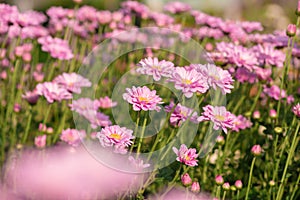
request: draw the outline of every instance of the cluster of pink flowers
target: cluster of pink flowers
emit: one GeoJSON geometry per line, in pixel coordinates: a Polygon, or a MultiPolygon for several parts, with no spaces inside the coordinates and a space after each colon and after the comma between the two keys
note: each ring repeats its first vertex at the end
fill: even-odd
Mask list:
{"type": "Polygon", "coordinates": [[[234,115],[228,111],[226,109],[224,106],[214,106],[208,105],[204,107],[203,108],[204,112],[202,114],[198,119],[199,122],[205,121],[207,120],[213,122],[214,126],[212,127],[216,130],[222,129],[226,134],[228,128],[231,129],[234,127],[234,115]]]}
{"type": "Polygon", "coordinates": [[[176,160],[186,165],[191,166],[197,166],[198,164],[197,165],[198,159],[197,161],[198,154],[196,154],[196,149],[192,148],[188,149],[186,145],[185,144],[181,144],[179,151],[176,147],[173,147],[173,150],[174,152],[177,156],[176,160]]]}
{"type": "Polygon", "coordinates": [[[112,125],[114,126],[108,126],[104,128],[99,132],[98,132],[96,136],[99,140],[101,145],[104,147],[109,147],[114,146],[115,150],[115,152],[123,154],[125,154],[127,151],[126,147],[130,146],[133,142],[132,141],[135,137],[132,135],[133,131],[124,127],[121,127],[117,125],[112,125]]]}
{"type": "Polygon", "coordinates": [[[49,52],[52,57],[61,60],[69,60],[73,58],[74,56],[69,46],[68,42],[59,38],[53,38],[50,36],[45,36],[47,37],[42,37],[38,39],[39,44],[43,45],[42,46],[42,50],[46,52],[49,52]]]}
{"type": "Polygon", "coordinates": [[[145,86],[141,87],[137,87],[133,86],[132,89],[128,88],[126,88],[126,90],[127,92],[123,94],[123,99],[127,101],[129,103],[133,105],[133,110],[136,111],[145,110],[143,111],[153,110],[160,111],[161,108],[157,105],[163,103],[161,98],[157,95],[155,90],[151,91],[148,87],[145,86]]]}

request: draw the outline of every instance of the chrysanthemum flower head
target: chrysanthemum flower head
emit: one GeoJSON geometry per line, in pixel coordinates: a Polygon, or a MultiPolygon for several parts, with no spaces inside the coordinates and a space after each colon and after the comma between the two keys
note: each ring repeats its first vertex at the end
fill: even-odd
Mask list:
{"type": "Polygon", "coordinates": [[[174,152],[177,156],[176,160],[189,166],[197,166],[198,164],[197,165],[198,160],[196,159],[198,156],[198,154],[196,154],[196,149],[194,148],[189,148],[189,150],[185,144],[182,144],[179,150],[175,147],[172,148],[174,152]]]}
{"type": "Polygon", "coordinates": [[[189,119],[191,121],[195,123],[197,123],[197,116],[198,118],[197,112],[194,112],[193,109],[186,107],[180,104],[177,104],[174,110],[173,109],[174,105],[175,107],[174,103],[171,102],[171,104],[165,107],[166,112],[170,112],[173,110],[172,114],[171,112],[170,121],[171,125],[176,126],[181,126],[182,123],[189,119]]]}
{"type": "Polygon", "coordinates": [[[56,77],[53,81],[66,88],[69,92],[80,94],[81,92],[81,87],[89,87],[92,85],[90,81],[87,79],[78,74],[74,73],[63,73],[63,74],[56,77]]]}
{"type": "Polygon", "coordinates": [[[229,111],[228,112],[224,106],[214,106],[208,105],[204,107],[203,108],[204,112],[201,114],[203,115],[198,118],[199,123],[200,122],[207,120],[209,120],[213,122],[214,124],[213,128],[216,130],[218,130],[221,128],[226,134],[227,132],[227,128],[232,129],[234,126],[233,121],[234,123],[234,116],[229,111]]]}
{"type": "Polygon", "coordinates": [[[148,87],[145,86],[141,87],[137,87],[133,86],[130,90],[130,88],[126,88],[126,90],[127,92],[123,94],[123,99],[127,101],[129,103],[133,105],[133,110],[137,111],[144,110],[144,111],[153,110],[160,111],[161,108],[157,105],[164,103],[160,100],[162,100],[157,94],[156,96],[156,91],[154,90],[151,91],[148,87]]]}
{"type": "Polygon", "coordinates": [[[64,87],[62,87],[56,83],[50,82],[43,82],[45,83],[38,84],[36,87],[37,94],[45,97],[49,103],[53,103],[55,101],[60,101],[66,99],[72,99],[72,94],[67,91],[64,87]]]}
{"type": "Polygon", "coordinates": [[[149,57],[142,60],[137,65],[141,67],[136,70],[139,73],[153,76],[154,81],[158,81],[162,78],[160,77],[171,77],[171,75],[174,69],[174,65],[172,62],[166,61],[165,60],[159,61],[157,57],[153,58],[149,57]]]}

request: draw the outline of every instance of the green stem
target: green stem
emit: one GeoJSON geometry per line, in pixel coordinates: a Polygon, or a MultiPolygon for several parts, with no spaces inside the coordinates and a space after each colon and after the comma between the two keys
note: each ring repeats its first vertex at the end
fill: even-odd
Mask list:
{"type": "Polygon", "coordinates": [[[217,188],[216,196],[219,200],[220,198],[220,194],[221,196],[220,192],[221,194],[221,186],[218,185],[217,188]]]}
{"type": "Polygon", "coordinates": [[[28,111],[29,113],[28,119],[26,127],[24,137],[23,135],[22,143],[24,144],[26,142],[28,135],[31,123],[32,115],[32,107],[30,106],[28,111]]]}
{"type": "Polygon", "coordinates": [[[246,193],[245,200],[248,200],[248,197],[250,189],[251,182],[253,171],[254,166],[256,158],[255,156],[252,161],[252,164],[251,165],[249,177],[247,189],[246,193]]]}
{"type": "Polygon", "coordinates": [[[137,149],[137,156],[140,152],[141,146],[144,135],[145,130],[147,122],[147,118],[145,118],[143,124],[141,135],[140,135],[137,149]]]}
{"type": "Polygon", "coordinates": [[[225,200],[226,196],[226,191],[224,191],[223,195],[222,200],[225,200]]]}
{"type": "Polygon", "coordinates": [[[295,195],[298,190],[298,186],[300,181],[300,173],[298,176],[297,182],[295,184],[292,194],[290,198],[290,200],[293,200],[295,195]]]}
{"type": "Polygon", "coordinates": [[[239,200],[240,191],[238,189],[237,192],[237,200],[239,200]]]}
{"type": "Polygon", "coordinates": [[[284,190],[284,182],[285,180],[288,167],[295,150],[296,146],[296,141],[300,125],[300,123],[299,121],[297,125],[296,132],[295,131],[294,135],[291,146],[289,150],[288,157],[286,161],[284,170],[281,180],[279,188],[277,194],[276,200],[280,200],[282,197],[284,190]]]}

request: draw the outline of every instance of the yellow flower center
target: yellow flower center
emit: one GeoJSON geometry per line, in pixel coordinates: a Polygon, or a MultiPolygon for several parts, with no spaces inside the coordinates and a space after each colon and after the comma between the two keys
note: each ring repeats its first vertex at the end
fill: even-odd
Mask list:
{"type": "Polygon", "coordinates": [[[215,118],[220,121],[224,121],[225,119],[225,117],[221,115],[216,115],[215,118]]]}
{"type": "Polygon", "coordinates": [[[153,69],[161,70],[161,67],[159,66],[152,66],[153,69]]]}
{"type": "Polygon", "coordinates": [[[185,155],[185,160],[188,161],[191,159],[188,155],[185,155]]]}
{"type": "Polygon", "coordinates": [[[121,135],[116,133],[112,133],[111,135],[110,133],[110,138],[117,139],[115,140],[120,140],[121,139],[121,135]]]}
{"type": "Polygon", "coordinates": [[[192,81],[188,79],[182,79],[182,83],[189,85],[193,82],[192,81]]]}
{"type": "Polygon", "coordinates": [[[146,102],[146,103],[150,100],[146,97],[140,96],[138,98],[139,101],[146,102]]]}

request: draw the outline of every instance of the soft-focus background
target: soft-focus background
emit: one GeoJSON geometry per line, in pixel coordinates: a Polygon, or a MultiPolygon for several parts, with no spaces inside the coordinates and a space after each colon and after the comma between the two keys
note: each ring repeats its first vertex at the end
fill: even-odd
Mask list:
{"type": "MultiPolygon", "coordinates": [[[[293,12],[289,11],[294,10],[297,4],[296,0],[185,0],[181,1],[190,4],[195,9],[203,11],[211,14],[229,19],[240,20],[246,19],[253,21],[261,21],[267,30],[270,29],[285,29],[290,22],[295,22],[296,18],[293,12]]],[[[1,0],[0,2],[17,5],[21,11],[30,9],[45,10],[51,6],[55,5],[56,6],[71,7],[74,5],[71,0],[1,0]]],[[[83,0],[83,4],[87,5],[91,5],[100,9],[105,9],[114,10],[119,7],[122,0],[83,0]]],[[[173,0],[139,0],[139,2],[145,3],[153,10],[161,11],[164,4],[173,0]]]]}

